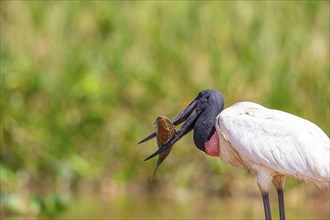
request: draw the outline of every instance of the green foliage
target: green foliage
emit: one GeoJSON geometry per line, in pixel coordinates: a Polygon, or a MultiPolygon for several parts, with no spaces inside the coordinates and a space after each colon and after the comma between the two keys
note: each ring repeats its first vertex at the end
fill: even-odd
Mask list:
{"type": "MultiPolygon", "coordinates": [[[[138,141],[154,129],[152,122],[160,115],[172,117],[186,106],[204,88],[216,88],[224,94],[227,106],[241,100],[248,100],[296,114],[316,123],[329,135],[329,1],[277,2],[214,2],[182,1],[178,2],[128,1],[99,2],[61,1],[42,2],[36,1],[1,1],[1,43],[0,47],[1,85],[1,157],[1,195],[12,195],[23,192],[27,187],[22,181],[29,186],[29,199],[36,195],[57,195],[51,199],[46,196],[32,200],[44,210],[35,213],[51,216],[62,209],[61,198],[78,188],[80,182],[86,182],[92,185],[108,178],[119,184],[131,184],[148,187],[154,164],[143,163],[142,159],[157,148],[155,142],[136,147],[138,141]]],[[[154,181],[154,185],[172,182],[179,187],[209,191],[230,191],[230,184],[247,174],[242,172],[233,177],[231,168],[215,160],[207,159],[194,148],[190,135],[176,145],[171,157],[160,168],[157,175],[161,181],[154,181]],[[182,167],[186,170],[184,176],[176,167],[182,167]],[[217,173],[224,175],[219,181],[217,173]]]]}

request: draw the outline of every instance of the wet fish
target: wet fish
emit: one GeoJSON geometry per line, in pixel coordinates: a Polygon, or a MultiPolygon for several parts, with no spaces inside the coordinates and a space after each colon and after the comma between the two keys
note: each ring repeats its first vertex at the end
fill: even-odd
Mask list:
{"type": "MultiPolygon", "coordinates": [[[[156,134],[156,136],[158,147],[159,148],[172,138],[176,132],[175,129],[175,128],[170,119],[164,116],[158,116],[155,122],[156,134]]],[[[157,170],[160,165],[165,159],[169,154],[173,146],[172,146],[160,154],[159,155],[159,156],[155,170],[153,174],[152,178],[154,177],[157,170]]]]}

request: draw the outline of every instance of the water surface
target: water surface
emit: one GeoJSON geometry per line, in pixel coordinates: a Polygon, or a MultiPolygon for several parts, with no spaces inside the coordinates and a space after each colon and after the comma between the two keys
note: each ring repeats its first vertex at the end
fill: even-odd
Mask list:
{"type": "MultiPolygon", "coordinates": [[[[202,195],[186,190],[167,191],[165,195],[155,193],[145,194],[128,191],[127,192],[107,193],[81,193],[73,199],[69,208],[61,217],[64,218],[101,218],[124,219],[227,219],[264,219],[264,215],[262,201],[257,191],[253,191],[240,195],[222,197],[213,195],[202,195]]],[[[285,203],[287,219],[330,219],[329,206],[329,190],[323,191],[313,188],[310,190],[302,188],[292,189],[286,193],[285,203]]],[[[271,190],[271,203],[272,215],[274,219],[278,218],[278,210],[276,193],[271,190]]]]}

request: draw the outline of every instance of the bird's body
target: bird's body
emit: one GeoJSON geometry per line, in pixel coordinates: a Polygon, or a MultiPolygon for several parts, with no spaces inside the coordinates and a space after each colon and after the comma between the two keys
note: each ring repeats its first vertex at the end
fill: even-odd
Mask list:
{"type": "MultiPolygon", "coordinates": [[[[271,214],[269,202],[269,185],[272,183],[277,191],[279,204],[280,220],[285,220],[284,201],[284,193],[285,177],[288,176],[314,183],[321,187],[330,187],[330,142],[328,136],[316,125],[311,122],[294,115],[281,111],[266,108],[258,104],[250,102],[240,102],[224,109],[224,99],[221,93],[212,89],[201,91],[192,103],[172,120],[173,124],[177,125],[185,121],[179,131],[164,145],[146,159],[147,160],[168,149],[183,136],[194,129],[194,142],[196,147],[210,156],[218,156],[224,161],[236,167],[245,167],[250,170],[252,174],[256,176],[257,183],[262,195],[266,219],[271,220],[271,214]]],[[[140,143],[148,140],[157,135],[154,133],[143,139],[140,143]]]]}
{"type": "Polygon", "coordinates": [[[273,176],[288,176],[314,183],[321,187],[330,185],[330,150],[329,139],[319,127],[309,121],[285,112],[266,108],[255,103],[247,102],[239,102],[232,106],[227,108],[220,113],[216,120],[216,128],[219,139],[219,146],[220,158],[234,166],[246,167],[256,176],[260,175],[265,177],[258,181],[271,181],[260,184],[268,186],[271,182],[273,176]]]}

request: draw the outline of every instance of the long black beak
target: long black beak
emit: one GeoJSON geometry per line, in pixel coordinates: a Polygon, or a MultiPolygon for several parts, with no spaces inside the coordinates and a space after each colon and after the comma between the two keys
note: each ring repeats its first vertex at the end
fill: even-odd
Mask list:
{"type": "MultiPolygon", "coordinates": [[[[197,100],[198,96],[192,103],[190,103],[186,109],[185,109],[174,118],[170,121],[176,126],[180,124],[187,119],[187,118],[196,107],[198,103],[197,100]]],[[[139,144],[143,143],[155,137],[156,137],[156,132],[153,132],[145,138],[143,139],[139,142],[137,143],[139,144]]]]}
{"type": "MultiPolygon", "coordinates": [[[[145,161],[150,159],[161,153],[170,147],[180,139],[186,134],[191,131],[194,127],[196,120],[199,116],[201,114],[202,110],[197,107],[198,105],[202,100],[200,99],[202,95],[198,95],[192,103],[185,109],[181,112],[174,118],[170,121],[175,125],[177,125],[185,121],[185,122],[180,129],[167,143],[163,145],[155,152],[145,159],[145,161]]],[[[154,132],[139,142],[138,144],[142,143],[151,139],[156,136],[156,133],[154,132]]]]}

